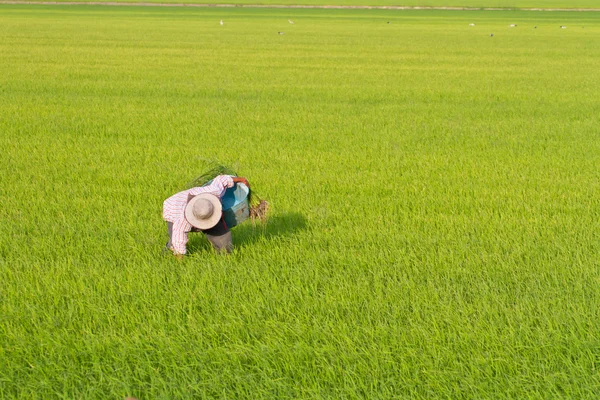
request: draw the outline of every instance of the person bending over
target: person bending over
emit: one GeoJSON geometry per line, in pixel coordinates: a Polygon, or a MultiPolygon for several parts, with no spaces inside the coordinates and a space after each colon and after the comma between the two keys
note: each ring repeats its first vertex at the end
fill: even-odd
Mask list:
{"type": "Polygon", "coordinates": [[[231,252],[233,248],[231,233],[223,218],[221,200],[227,189],[233,187],[235,183],[241,182],[249,187],[248,181],[244,178],[227,175],[219,175],[213,179],[209,186],[195,187],[175,194],[164,201],[163,208],[163,218],[167,223],[169,239],[165,247],[181,260],[186,253],[186,247],[189,232],[203,232],[217,252],[231,252]]]}

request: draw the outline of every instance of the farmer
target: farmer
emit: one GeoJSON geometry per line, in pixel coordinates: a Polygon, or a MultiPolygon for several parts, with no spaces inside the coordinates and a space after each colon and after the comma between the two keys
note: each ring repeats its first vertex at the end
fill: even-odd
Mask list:
{"type": "Polygon", "coordinates": [[[196,187],[182,191],[165,200],[163,206],[163,218],[166,222],[170,239],[165,247],[181,260],[186,253],[186,247],[189,232],[203,232],[214,248],[219,252],[224,251],[231,252],[233,247],[231,233],[223,218],[221,199],[225,193],[226,189],[233,187],[235,183],[241,182],[249,187],[248,181],[244,178],[227,175],[218,175],[208,186],[196,187]]]}

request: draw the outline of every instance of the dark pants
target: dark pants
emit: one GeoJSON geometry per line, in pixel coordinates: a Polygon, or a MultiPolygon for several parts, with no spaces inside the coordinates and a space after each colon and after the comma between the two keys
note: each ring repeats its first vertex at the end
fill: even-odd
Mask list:
{"type": "MultiPolygon", "coordinates": [[[[217,252],[221,252],[225,251],[229,254],[233,249],[232,236],[229,229],[222,218],[214,227],[207,230],[200,230],[196,228],[192,228],[191,232],[203,232],[214,248],[217,252]]],[[[166,246],[168,250],[171,248],[171,240],[173,223],[167,222],[169,237],[169,241],[166,246]]]]}

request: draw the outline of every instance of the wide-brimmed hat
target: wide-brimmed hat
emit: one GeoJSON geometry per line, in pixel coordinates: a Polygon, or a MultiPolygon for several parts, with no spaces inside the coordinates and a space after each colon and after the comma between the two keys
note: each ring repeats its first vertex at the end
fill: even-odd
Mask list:
{"type": "Polygon", "coordinates": [[[215,226],[221,218],[222,214],[222,205],[218,197],[211,194],[203,193],[192,198],[186,206],[184,213],[186,220],[194,227],[203,230],[209,229],[215,226]]]}

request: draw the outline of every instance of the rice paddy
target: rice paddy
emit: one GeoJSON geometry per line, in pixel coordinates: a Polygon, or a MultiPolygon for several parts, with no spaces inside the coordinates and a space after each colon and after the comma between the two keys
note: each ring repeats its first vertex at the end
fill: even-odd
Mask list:
{"type": "Polygon", "coordinates": [[[231,9],[0,5],[0,232],[0,398],[135,398],[144,399],[230,398],[391,398],[446,399],[596,398],[600,388],[599,202],[600,178],[600,13],[231,9]],[[190,234],[189,255],[181,263],[163,252],[167,228],[161,218],[162,202],[197,176],[206,158],[235,167],[272,205],[267,225],[246,223],[233,229],[235,253],[218,257],[203,236],[190,234]]]}
{"type": "MultiPolygon", "coordinates": [[[[214,4],[255,5],[309,5],[320,6],[324,5],[337,6],[408,6],[431,7],[472,7],[481,8],[492,7],[512,9],[527,8],[558,8],[575,9],[579,8],[600,9],[600,6],[596,0],[425,0],[331,0],[230,0],[226,1],[222,0],[112,0],[111,3],[139,3],[214,4]]],[[[86,0],[60,0],[60,2],[86,2],[86,0]]],[[[33,0],[37,2],[53,2],[56,0],[33,0]]]]}

